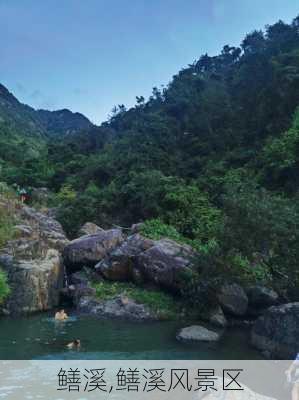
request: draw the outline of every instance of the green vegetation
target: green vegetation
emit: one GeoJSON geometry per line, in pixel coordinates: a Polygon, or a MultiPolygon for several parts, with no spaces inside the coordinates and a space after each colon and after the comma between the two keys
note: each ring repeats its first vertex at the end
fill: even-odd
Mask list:
{"type": "Polygon", "coordinates": [[[101,282],[94,285],[98,299],[103,300],[107,300],[121,294],[127,296],[135,301],[148,307],[150,310],[161,318],[170,319],[176,319],[181,311],[181,304],[170,295],[164,293],[158,290],[141,288],[128,283],[119,283],[101,282]]]}
{"type": "Polygon", "coordinates": [[[163,238],[167,238],[172,239],[178,242],[184,243],[186,242],[186,238],[179,234],[177,230],[172,226],[164,223],[159,219],[155,219],[147,220],[142,226],[141,231],[142,235],[143,235],[153,240],[158,240],[163,238]]]}
{"type": "Polygon", "coordinates": [[[6,183],[0,182],[0,249],[10,240],[14,238],[15,234],[14,228],[15,222],[15,214],[14,210],[16,197],[14,192],[6,183]]]}
{"type": "Polygon", "coordinates": [[[206,274],[218,278],[230,276],[245,282],[267,282],[284,290],[293,291],[299,284],[299,108],[299,16],[290,25],[280,21],[266,27],[265,32],[255,31],[247,35],[239,47],[225,45],[219,55],[211,56],[206,54],[176,74],[168,85],[162,89],[154,88],[149,100],[137,95],[136,105],[128,110],[122,104],[115,108],[110,119],[99,127],[90,126],[82,117],[79,122],[66,112],[59,114],[59,123],[55,116],[47,113],[37,116],[32,109],[24,108],[0,86],[0,97],[5,100],[0,106],[0,179],[12,184],[46,186],[54,193],[53,203],[58,209],[58,216],[69,235],[74,236],[80,226],[88,220],[107,228],[114,224],[125,226],[144,221],[143,234],[155,239],[166,236],[199,249],[198,268],[194,277],[187,278],[186,286],[196,287],[206,274]],[[71,126],[72,134],[64,135],[65,129],[71,126]],[[59,133],[63,140],[56,140],[59,133]],[[14,118],[17,109],[18,118],[14,118]]]}
{"type": "Polygon", "coordinates": [[[0,271],[0,305],[2,304],[5,299],[6,299],[10,292],[10,290],[7,281],[7,277],[5,273],[1,270],[0,271]]]}

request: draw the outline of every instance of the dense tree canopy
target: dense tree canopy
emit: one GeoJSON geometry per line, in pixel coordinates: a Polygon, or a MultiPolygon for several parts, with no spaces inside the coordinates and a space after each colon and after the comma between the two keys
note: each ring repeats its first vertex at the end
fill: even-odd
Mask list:
{"type": "MultiPolygon", "coordinates": [[[[109,120],[99,127],[89,126],[79,132],[75,131],[58,139],[51,118],[51,135],[30,136],[25,139],[18,124],[0,125],[0,175],[2,180],[29,186],[48,186],[55,194],[60,218],[69,234],[74,235],[80,225],[90,219],[104,227],[113,224],[129,225],[141,221],[149,221],[148,228],[163,232],[168,229],[203,250],[213,252],[215,264],[243,269],[249,279],[273,279],[278,275],[298,280],[298,259],[299,237],[298,230],[299,122],[299,23],[297,17],[290,25],[280,21],[262,31],[255,31],[248,34],[238,48],[226,45],[218,56],[204,55],[178,73],[165,88],[154,88],[147,102],[143,96],[136,96],[136,105],[128,110],[121,104],[114,108],[109,120]]],[[[80,118],[82,124],[89,124],[80,118]]]]}

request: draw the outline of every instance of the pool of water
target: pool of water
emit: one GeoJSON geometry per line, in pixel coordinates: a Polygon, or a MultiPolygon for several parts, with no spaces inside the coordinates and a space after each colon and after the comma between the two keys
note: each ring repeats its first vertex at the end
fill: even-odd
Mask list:
{"type": "Polygon", "coordinates": [[[68,321],[60,322],[54,320],[53,315],[45,313],[16,319],[5,317],[0,319],[0,359],[118,359],[202,359],[258,359],[261,355],[248,345],[248,330],[240,329],[228,329],[218,343],[182,343],[177,341],[175,337],[178,330],[191,323],[173,322],[133,322],[113,320],[101,320],[88,317],[73,316],[68,321]],[[65,345],[76,338],[80,339],[82,344],[79,351],[68,350],[65,345]]]}

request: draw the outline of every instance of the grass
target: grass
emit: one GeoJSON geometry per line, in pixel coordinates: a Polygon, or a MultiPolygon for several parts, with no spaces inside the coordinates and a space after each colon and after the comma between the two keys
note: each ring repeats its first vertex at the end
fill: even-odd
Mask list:
{"type": "Polygon", "coordinates": [[[10,293],[10,289],[7,282],[7,277],[5,273],[0,269],[0,304],[2,304],[5,299],[9,294],[10,293]]]}
{"type": "Polygon", "coordinates": [[[179,317],[182,310],[182,303],[174,298],[174,297],[159,290],[141,288],[129,283],[124,283],[116,282],[112,283],[103,281],[99,283],[94,284],[96,291],[97,298],[101,300],[108,300],[118,295],[123,294],[134,300],[138,303],[143,304],[146,306],[161,319],[176,319],[179,317]]]}
{"type": "Polygon", "coordinates": [[[0,249],[3,248],[8,241],[14,238],[15,235],[14,222],[13,216],[8,212],[6,208],[0,205],[0,249]]]}

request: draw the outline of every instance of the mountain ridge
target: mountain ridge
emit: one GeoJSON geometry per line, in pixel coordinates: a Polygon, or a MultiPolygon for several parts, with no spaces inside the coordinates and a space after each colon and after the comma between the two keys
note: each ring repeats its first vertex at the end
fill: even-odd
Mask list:
{"type": "Polygon", "coordinates": [[[81,113],[77,112],[73,112],[66,108],[52,111],[41,109],[36,109],[26,104],[20,102],[17,98],[7,87],[0,83],[0,128],[3,123],[8,125],[30,136],[38,136],[46,138],[55,135],[62,136],[78,132],[83,129],[88,129],[94,126],[88,118],[81,113]]]}

